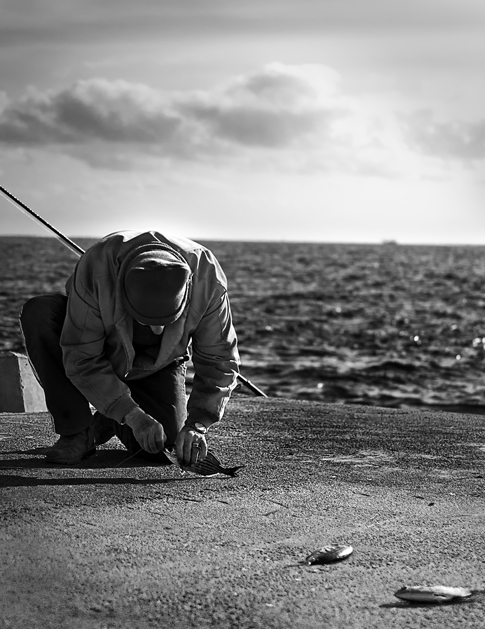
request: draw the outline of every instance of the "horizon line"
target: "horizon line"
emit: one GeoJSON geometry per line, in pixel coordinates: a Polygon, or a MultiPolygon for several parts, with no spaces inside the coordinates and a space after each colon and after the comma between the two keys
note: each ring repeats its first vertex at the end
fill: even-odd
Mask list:
{"type": "MultiPolygon", "coordinates": [[[[365,241],[324,240],[304,239],[297,239],[295,240],[283,238],[277,239],[228,238],[214,237],[204,237],[200,238],[196,237],[183,236],[193,241],[202,243],[203,241],[218,242],[265,243],[309,244],[350,245],[375,245],[391,247],[408,246],[428,246],[437,247],[441,246],[452,247],[456,246],[473,247],[485,247],[485,241],[481,243],[463,242],[421,242],[399,241],[395,239],[384,238],[379,240],[365,241]]],[[[12,233],[8,234],[0,234],[0,237],[9,238],[9,237],[22,238],[37,238],[58,240],[57,236],[30,233],[26,234],[18,233],[12,233]]],[[[99,240],[105,236],[71,235],[67,237],[75,242],[75,239],[94,240],[99,240]]]]}

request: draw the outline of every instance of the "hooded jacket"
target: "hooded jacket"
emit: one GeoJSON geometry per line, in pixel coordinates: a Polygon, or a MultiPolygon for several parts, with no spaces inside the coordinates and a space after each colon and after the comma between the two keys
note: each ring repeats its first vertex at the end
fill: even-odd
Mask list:
{"type": "Polygon", "coordinates": [[[167,366],[177,360],[186,360],[190,343],[195,373],[192,390],[187,404],[188,422],[203,421],[207,426],[221,419],[226,404],[236,384],[239,365],[236,334],[233,325],[227,290],[227,280],[214,255],[206,248],[188,239],[168,237],[156,231],[143,232],[123,231],[111,234],[100,240],[84,253],[66,284],[68,298],[67,313],[61,337],[64,364],[67,375],[73,383],[99,412],[120,422],[129,411],[138,406],[131,396],[127,381],[145,377],[167,366]],[[157,358],[147,356],[137,357],[136,364],[133,343],[133,320],[123,305],[122,288],[123,261],[135,255],[137,250],[144,251],[150,245],[155,248],[169,245],[186,260],[193,274],[189,290],[188,303],[179,319],[164,329],[157,358]]]}

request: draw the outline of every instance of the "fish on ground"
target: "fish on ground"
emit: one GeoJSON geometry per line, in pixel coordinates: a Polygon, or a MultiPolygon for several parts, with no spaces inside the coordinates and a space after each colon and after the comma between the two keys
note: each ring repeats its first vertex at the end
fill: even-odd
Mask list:
{"type": "Polygon", "coordinates": [[[169,460],[180,468],[184,472],[189,472],[208,477],[214,476],[218,474],[221,474],[233,477],[239,476],[237,475],[238,470],[246,466],[243,465],[228,467],[224,467],[213,453],[209,451],[204,459],[189,467],[182,466],[178,460],[175,452],[165,449],[163,452],[169,460]]]}
{"type": "Polygon", "coordinates": [[[460,587],[453,587],[438,585],[433,586],[405,586],[394,593],[397,598],[411,602],[422,603],[438,603],[438,604],[461,599],[472,597],[472,592],[468,589],[460,587]]]}
{"type": "Polygon", "coordinates": [[[309,565],[332,563],[333,562],[345,559],[351,555],[353,551],[353,547],[349,545],[336,545],[334,546],[326,546],[316,550],[306,557],[305,563],[309,565]]]}

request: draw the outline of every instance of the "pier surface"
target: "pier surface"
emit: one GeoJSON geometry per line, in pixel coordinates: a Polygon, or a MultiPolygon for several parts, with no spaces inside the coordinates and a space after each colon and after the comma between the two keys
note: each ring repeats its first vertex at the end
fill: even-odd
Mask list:
{"type": "Polygon", "coordinates": [[[72,468],[45,462],[42,450],[55,440],[47,413],[0,413],[0,563],[0,628],[17,629],[124,629],[162,627],[173,629],[275,629],[427,627],[482,628],[485,616],[485,427],[484,416],[402,410],[235,396],[229,403],[224,420],[209,432],[209,445],[226,466],[245,464],[238,477],[203,478],[181,473],[175,466],[149,466],[143,459],[130,458],[116,438],[98,448],[97,455],[72,468]],[[395,599],[394,592],[405,585],[439,585],[467,587],[475,592],[471,598],[455,604],[414,605],[395,599]],[[304,565],[305,557],[319,547],[334,543],[350,544],[354,554],[342,562],[319,566],[304,565]]]}

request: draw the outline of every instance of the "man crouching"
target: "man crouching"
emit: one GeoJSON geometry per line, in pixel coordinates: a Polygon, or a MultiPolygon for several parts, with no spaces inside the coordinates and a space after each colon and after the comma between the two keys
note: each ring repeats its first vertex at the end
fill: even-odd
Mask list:
{"type": "Polygon", "coordinates": [[[45,452],[47,460],[59,464],[72,465],[95,453],[96,447],[116,435],[132,454],[139,453],[150,460],[169,463],[162,450],[174,447],[180,464],[188,467],[205,458],[207,451],[205,435],[210,426],[221,419],[237,378],[239,358],[224,273],[213,254],[206,248],[188,239],[168,237],[156,231],[145,232],[123,231],[108,235],[92,246],[82,255],[66,285],[66,295],[59,293],[37,296],[25,302],[20,319],[28,356],[45,395],[47,407],[53,418],[55,430],[61,438],[45,452]],[[187,402],[185,386],[186,365],[190,343],[195,374],[191,393],[187,402]],[[96,410],[93,416],[90,405],[96,410]]]}

